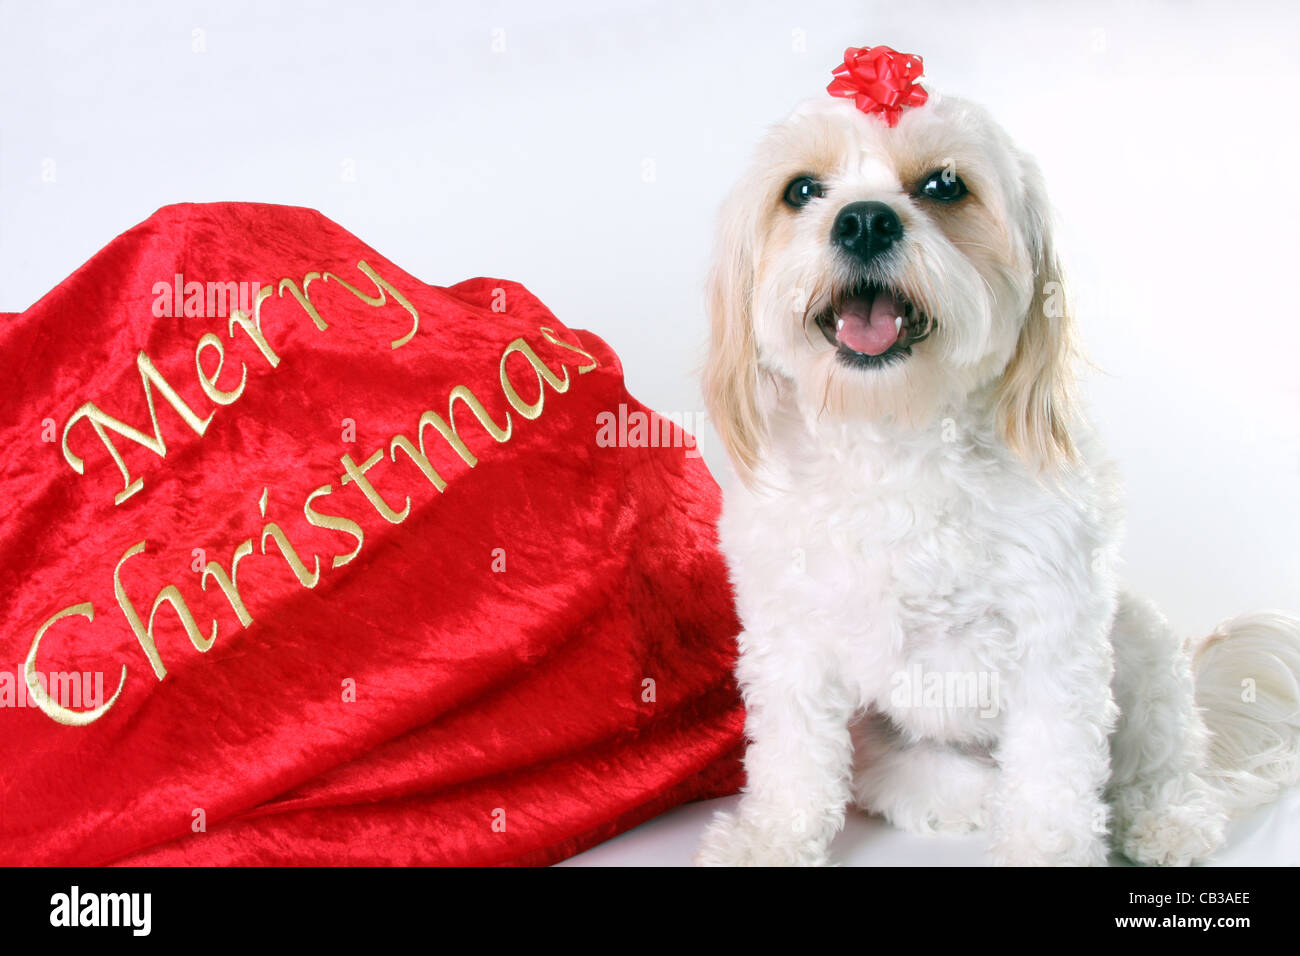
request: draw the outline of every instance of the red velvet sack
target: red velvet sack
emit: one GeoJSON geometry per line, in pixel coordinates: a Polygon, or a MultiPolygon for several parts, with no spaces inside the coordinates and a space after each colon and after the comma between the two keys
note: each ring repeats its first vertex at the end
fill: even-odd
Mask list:
{"type": "Polygon", "coordinates": [[[169,206],[110,244],[24,314],[0,317],[0,353],[4,361],[0,632],[0,864],[131,864],[550,863],[685,801],[737,788],[743,716],[730,674],[738,625],[713,529],[720,497],[689,436],[627,395],[616,355],[594,334],[568,329],[518,283],[477,278],[446,289],[424,285],[314,211],[260,204],[169,206]]]}

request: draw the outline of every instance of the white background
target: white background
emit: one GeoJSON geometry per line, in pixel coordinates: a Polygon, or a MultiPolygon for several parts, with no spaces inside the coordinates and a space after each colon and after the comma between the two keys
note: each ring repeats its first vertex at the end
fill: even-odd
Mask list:
{"type": "MultiPolygon", "coordinates": [[[[314,206],[422,280],[441,285],[482,274],[522,280],[571,327],[596,330],[622,355],[631,392],[660,411],[701,414],[695,377],[705,336],[702,291],[716,209],[766,125],[825,86],[845,47],[883,43],[924,56],[929,88],[981,100],[1043,165],[1061,222],[1060,236],[1092,371],[1084,384],[1096,421],[1126,475],[1129,507],[1128,580],[1160,603],[1180,632],[1201,632],[1232,613],[1268,605],[1300,610],[1300,315],[1298,304],[1300,17],[1287,2],[1257,3],[664,2],[330,3],[3,3],[0,24],[0,311],[22,311],[113,237],[172,201],[243,200],[314,206]]],[[[698,806],[656,825],[687,836],[655,841],[668,861],[684,861],[699,820],[698,806]]],[[[705,457],[720,477],[726,468],[706,427],[705,457]]],[[[1269,826],[1291,821],[1294,847],[1300,815],[1295,803],[1269,826]]],[[[872,840],[848,842],[845,853],[863,860],[872,840]]],[[[635,838],[602,847],[601,863],[635,838]]],[[[1260,860],[1278,841],[1257,840],[1260,860]]]]}

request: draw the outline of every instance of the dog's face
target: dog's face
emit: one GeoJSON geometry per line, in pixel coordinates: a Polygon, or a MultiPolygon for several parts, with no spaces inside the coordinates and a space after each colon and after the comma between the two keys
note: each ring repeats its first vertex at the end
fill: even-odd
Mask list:
{"type": "Polygon", "coordinates": [[[956,99],[938,99],[904,112],[895,128],[860,111],[848,100],[826,97],[805,104],[767,136],[754,163],[725,204],[710,294],[712,337],[704,388],[714,422],[743,476],[762,455],[771,402],[793,402],[805,418],[888,422],[904,428],[923,428],[947,410],[982,400],[998,418],[1006,442],[1039,467],[1071,452],[1063,408],[1070,341],[1038,171],[981,109],[956,99]]]}

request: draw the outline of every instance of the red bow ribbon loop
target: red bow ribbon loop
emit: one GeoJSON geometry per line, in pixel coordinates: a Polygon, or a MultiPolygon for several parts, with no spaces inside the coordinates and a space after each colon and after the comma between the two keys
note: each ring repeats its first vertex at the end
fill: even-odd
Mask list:
{"type": "Polygon", "coordinates": [[[904,108],[923,105],[928,99],[928,92],[915,82],[923,74],[923,62],[920,56],[898,52],[887,46],[846,49],[843,63],[832,70],[835,79],[826,87],[830,94],[854,99],[857,108],[865,113],[881,115],[889,127],[896,126],[904,108]]]}

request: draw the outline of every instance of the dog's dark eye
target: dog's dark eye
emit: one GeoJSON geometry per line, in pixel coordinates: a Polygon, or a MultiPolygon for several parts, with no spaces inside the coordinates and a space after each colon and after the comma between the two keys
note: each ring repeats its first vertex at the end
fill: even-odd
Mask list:
{"type": "Polygon", "coordinates": [[[935,170],[924,179],[917,193],[927,198],[940,202],[949,203],[959,200],[968,194],[968,190],[961,178],[950,170],[935,170]]]}
{"type": "Polygon", "coordinates": [[[794,208],[800,208],[808,204],[812,199],[821,197],[825,193],[822,184],[808,176],[802,176],[791,181],[787,187],[783,198],[786,204],[794,208]]]}

